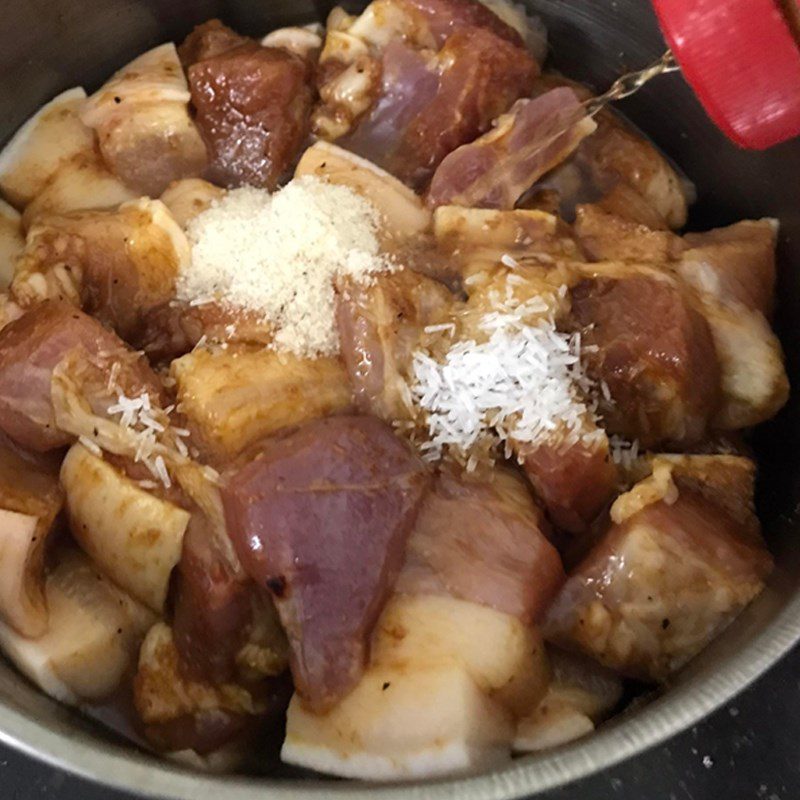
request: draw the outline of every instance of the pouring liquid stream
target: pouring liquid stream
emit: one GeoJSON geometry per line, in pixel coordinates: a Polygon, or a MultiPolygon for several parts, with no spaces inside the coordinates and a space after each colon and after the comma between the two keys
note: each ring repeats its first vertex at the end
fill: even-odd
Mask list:
{"type": "Polygon", "coordinates": [[[615,81],[608,90],[597,96],[591,98],[582,103],[579,111],[567,117],[562,124],[557,127],[556,132],[549,135],[524,150],[525,159],[544,151],[569,132],[571,128],[585,118],[592,118],[613,102],[626,98],[634,94],[657,76],[679,71],[680,67],[675,60],[672,52],[668,50],[658,59],[645,68],[624,74],[615,81]]]}

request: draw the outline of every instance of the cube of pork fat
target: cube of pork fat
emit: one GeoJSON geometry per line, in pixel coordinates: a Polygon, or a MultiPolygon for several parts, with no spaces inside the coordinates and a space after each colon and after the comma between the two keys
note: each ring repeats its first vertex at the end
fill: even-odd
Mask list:
{"type": "Polygon", "coordinates": [[[701,233],[691,233],[682,238],[686,249],[682,252],[676,269],[683,279],[702,293],[708,292],[724,303],[738,302],[769,317],[773,306],[776,275],[775,258],[778,224],[775,219],[763,219],[755,221],[743,221],[730,226],[701,233]]]}
{"type": "MultiPolygon", "coordinates": [[[[424,186],[446,154],[489,129],[491,122],[527,92],[539,69],[517,33],[473,0],[449,0],[437,3],[400,0],[382,5],[395,9],[390,21],[399,16],[410,30],[378,31],[385,45],[379,55],[381,80],[372,90],[378,97],[353,130],[339,140],[340,145],[372,161],[417,189],[424,186]],[[431,43],[439,50],[435,57],[430,56],[431,43]]],[[[337,82],[348,77],[349,71],[324,67],[320,89],[323,104],[314,117],[318,134],[327,137],[325,120],[359,116],[339,108],[341,92],[337,82]]],[[[363,21],[370,9],[352,26],[352,35],[368,38],[363,21]]]]}
{"type": "Polygon", "coordinates": [[[599,205],[587,204],[577,206],[574,232],[588,259],[592,261],[615,261],[639,263],[667,264],[682,248],[682,241],[678,235],[666,230],[652,230],[646,226],[605,212],[599,205]]]}
{"type": "Polygon", "coordinates": [[[421,777],[472,771],[508,760],[514,717],[537,706],[547,687],[550,669],[538,631],[517,618],[471,602],[440,596],[395,594],[388,603],[374,631],[370,665],[354,689],[326,714],[313,714],[295,698],[288,710],[285,743],[281,754],[284,761],[328,773],[373,780],[421,777]]]}
{"type": "Polygon", "coordinates": [[[572,310],[567,326],[583,332],[583,353],[589,376],[608,385],[611,401],[600,398],[600,410],[609,432],[638,440],[646,448],[665,442],[685,444],[699,441],[705,433],[709,420],[718,408],[720,400],[720,368],[716,350],[707,321],[692,305],[680,286],[659,275],[623,273],[616,277],[596,277],[581,281],[571,290],[572,310]]]}
{"type": "Polygon", "coordinates": [[[53,554],[52,565],[44,582],[48,619],[47,632],[37,638],[22,637],[0,623],[0,648],[19,670],[51,696],[65,703],[97,702],[108,699],[115,694],[133,667],[142,638],[154,621],[154,615],[106,578],[80,550],[73,546],[62,546],[53,554]]]}
{"type": "Polygon", "coordinates": [[[548,646],[547,655],[550,668],[550,682],[544,697],[531,713],[519,721],[513,747],[516,752],[537,751],[557,746],[578,738],[592,731],[595,725],[610,714],[623,696],[623,682],[616,673],[601,666],[591,659],[548,646]]]}
{"type": "Polygon", "coordinates": [[[546,637],[560,645],[585,652],[607,666],[642,680],[663,681],[706,646],[760,591],[773,563],[757,531],[752,531],[752,510],[745,517],[736,512],[737,499],[730,503],[724,499],[733,489],[718,488],[717,493],[698,490],[701,485],[676,479],[677,500],[667,497],[648,504],[613,526],[571,575],[548,611],[544,626],[546,637]]]}
{"type": "Polygon", "coordinates": [[[258,456],[248,464],[225,475],[222,495],[228,529],[245,570],[256,582],[271,589],[290,643],[292,672],[298,692],[314,710],[326,710],[357,683],[366,662],[369,636],[399,570],[407,537],[430,480],[425,466],[394,434],[389,426],[373,417],[340,416],[314,421],[287,435],[267,440],[258,456]]]}
{"type": "Polygon", "coordinates": [[[313,97],[310,65],[301,58],[282,49],[263,47],[255,42],[247,42],[192,64],[187,70],[192,100],[197,112],[196,122],[210,152],[211,159],[206,175],[213,182],[230,187],[247,184],[273,189],[290,167],[307,135],[313,97]]]}
{"type": "Polygon", "coordinates": [[[409,418],[412,412],[407,380],[414,350],[418,344],[424,328],[442,318],[453,302],[451,293],[440,283],[409,270],[404,270],[388,275],[378,275],[369,286],[343,280],[338,287],[336,316],[343,357],[353,387],[356,406],[361,412],[374,414],[390,422],[409,418]]]}
{"type": "Polygon", "coordinates": [[[65,357],[77,351],[110,368],[116,363],[120,365],[118,382],[129,396],[137,396],[146,391],[158,398],[162,391],[160,382],[143,357],[139,357],[116,336],[95,320],[68,303],[60,301],[45,301],[0,331],[0,430],[24,447],[36,451],[44,451],[64,446],[74,438],[57,428],[51,398],[51,380],[54,370],[65,357]]]}
{"type": "Polygon", "coordinates": [[[459,473],[454,469],[442,469],[424,501],[406,548],[406,559],[396,590],[408,594],[443,594],[485,605],[528,622],[538,618],[563,583],[564,575],[559,554],[543,534],[546,524],[541,513],[534,503],[524,479],[512,470],[498,469],[491,480],[459,473]]]}
{"type": "Polygon", "coordinates": [[[136,192],[154,197],[160,195],[171,181],[187,177],[198,177],[207,164],[207,153],[202,139],[190,115],[188,85],[174,45],[170,42],[160,45],[141,55],[114,74],[105,84],[86,101],[81,113],[82,122],[95,130],[100,150],[109,169],[136,192]]]}

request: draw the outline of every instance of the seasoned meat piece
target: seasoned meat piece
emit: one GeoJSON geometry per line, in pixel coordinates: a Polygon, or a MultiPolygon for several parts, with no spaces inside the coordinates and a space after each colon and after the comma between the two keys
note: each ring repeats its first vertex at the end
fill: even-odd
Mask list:
{"type": "Polygon", "coordinates": [[[107,364],[109,371],[114,363],[120,363],[118,380],[126,389],[129,396],[135,396],[147,391],[158,397],[163,389],[144,358],[139,357],[111,332],[95,320],[67,303],[56,301],[46,301],[0,331],[0,428],[13,440],[32,450],[43,451],[67,445],[73,438],[56,428],[51,399],[50,384],[54,369],[72,351],[81,350],[107,364]]]}
{"type": "Polygon", "coordinates": [[[655,146],[613,111],[600,111],[596,118],[598,128],[595,134],[583,142],[584,156],[596,183],[605,193],[618,182],[626,183],[643,196],[673,230],[685,225],[687,214],[687,200],[686,191],[673,167],[655,146]]]}
{"type": "Polygon", "coordinates": [[[535,99],[518,100],[509,113],[498,118],[492,130],[472,142],[463,145],[446,156],[433,175],[427,201],[434,206],[449,204],[477,207],[513,209],[520,196],[544,174],[566,159],[578,146],[581,140],[595,131],[596,125],[585,113],[576,95],[568,88],[557,88],[535,99]]]}
{"type": "Polygon", "coordinates": [[[613,497],[617,482],[617,470],[610,457],[608,438],[597,429],[596,425],[586,421],[586,430],[594,434],[591,438],[568,442],[556,440],[537,443],[514,443],[514,450],[521,463],[526,474],[553,523],[560,528],[571,533],[583,533],[613,497]]]}
{"type": "Polygon", "coordinates": [[[752,470],[743,499],[741,481],[731,479],[730,457],[699,457],[702,461],[699,472],[685,459],[665,472],[663,466],[616,503],[611,513],[615,523],[582,563],[572,573],[548,612],[545,625],[546,636],[562,646],[585,652],[607,666],[639,679],[663,681],[706,646],[760,591],[773,562],[759,534],[757,522],[747,501],[752,497],[752,470]],[[720,478],[708,460],[721,459],[720,478]]]}
{"type": "Polygon", "coordinates": [[[596,202],[596,206],[607,213],[638,225],[643,225],[654,231],[661,231],[669,229],[664,219],[643,196],[627,183],[619,182],[600,198],[596,202]]]}
{"type": "Polygon", "coordinates": [[[253,42],[246,43],[194,64],[188,70],[192,100],[197,111],[196,121],[212,156],[207,173],[209,180],[228,187],[246,184],[274,189],[282,175],[288,170],[307,134],[309,115],[313,98],[308,65],[303,59],[282,49],[263,47],[253,42]]]}
{"type": "Polygon", "coordinates": [[[777,221],[769,219],[747,221],[701,233],[690,233],[681,238],[667,230],[653,230],[649,225],[629,220],[608,212],[599,204],[578,205],[574,231],[588,258],[593,261],[621,261],[635,263],[651,263],[677,272],[681,279],[700,294],[726,306],[741,307],[769,316],[772,307],[775,282],[775,254],[777,221]]]}
{"type": "Polygon", "coordinates": [[[425,20],[429,32],[441,46],[453,32],[467,28],[481,28],[518,47],[523,44],[520,34],[490,9],[486,4],[472,0],[401,0],[401,4],[416,12],[425,20]]]}
{"type": "Polygon", "coordinates": [[[264,346],[272,343],[274,336],[274,326],[259,313],[212,302],[196,305],[174,300],[162,304],[148,313],[138,334],[133,340],[133,344],[143,350],[152,361],[168,362],[187,354],[205,337],[205,341],[212,343],[238,343],[264,346]]]}
{"type": "Polygon", "coordinates": [[[518,33],[476,0],[375,0],[359,18],[337,19],[329,31],[321,57],[318,81],[321,103],[314,112],[313,132],[376,163],[416,189],[424,186],[446,154],[486,131],[493,120],[524,95],[539,70],[518,33]]]}
{"type": "Polygon", "coordinates": [[[678,286],[655,275],[631,274],[620,278],[600,277],[582,280],[571,290],[572,310],[569,326],[583,331],[583,353],[590,377],[606,383],[612,400],[600,399],[600,410],[609,431],[633,439],[647,448],[663,442],[686,443],[700,441],[720,401],[720,367],[707,321],[692,306],[678,286]]]}
{"type": "Polygon", "coordinates": [[[240,35],[225,25],[218,19],[211,19],[195,27],[177,50],[181,62],[186,69],[197,62],[212,58],[235,48],[251,40],[246,37],[240,35]]]}
{"type": "Polygon", "coordinates": [[[233,470],[224,477],[223,500],[228,528],[244,568],[255,581],[271,590],[290,641],[292,673],[298,692],[315,711],[328,708],[357,684],[366,662],[369,636],[400,567],[406,538],[412,526],[430,478],[422,463],[397,439],[388,426],[373,417],[339,416],[312,422],[293,433],[266,441],[259,455],[243,468],[233,470]]]}
{"type": "Polygon", "coordinates": [[[433,323],[446,313],[452,302],[452,295],[441,283],[406,270],[377,276],[370,285],[347,282],[340,284],[337,300],[337,321],[343,357],[353,388],[356,405],[362,412],[374,414],[390,422],[408,418],[411,414],[411,400],[407,380],[413,354],[424,328],[433,323]]]}
{"type": "Polygon", "coordinates": [[[397,592],[412,594],[443,594],[485,605],[529,623],[541,614],[563,581],[564,575],[558,553],[545,537],[546,524],[523,479],[511,470],[499,468],[489,479],[460,474],[453,469],[443,469],[424,501],[406,549],[406,562],[397,585],[397,592]]]}
{"type": "MultiPolygon", "coordinates": [[[[624,216],[652,227],[681,228],[687,221],[687,207],[692,191],[687,181],[679,176],[675,169],[654,144],[613,111],[604,109],[594,117],[597,127],[596,132],[582,142],[572,157],[550,173],[537,185],[536,190],[556,190],[560,197],[562,214],[570,220],[578,203],[603,203],[606,196],[612,195],[612,207],[619,204],[622,197],[629,211],[624,216]]],[[[541,78],[534,89],[534,94],[541,94],[555,87],[569,86],[585,101],[592,95],[584,86],[550,73],[541,78]]]]}
{"type": "Polygon", "coordinates": [[[284,428],[301,424],[315,418],[342,412],[352,407],[352,392],[346,371],[338,358],[302,358],[265,349],[235,345],[219,350],[198,349],[171,363],[171,373],[176,380],[177,397],[196,445],[211,462],[228,462],[251,444],[284,428]]]}
{"type": "Polygon", "coordinates": [[[575,235],[589,260],[594,261],[615,261],[635,263],[667,264],[682,250],[682,240],[674,233],[664,230],[652,230],[648,227],[605,212],[599,205],[588,204],[577,206],[574,229],[575,235]]]}
{"type": "Polygon", "coordinates": [[[527,53],[482,27],[469,30],[460,30],[449,37],[439,54],[440,74],[438,91],[432,103],[412,120],[392,160],[392,172],[415,187],[427,182],[435,169],[447,154],[487,129],[493,120],[505,111],[525,90],[537,69],[527,53]]]}
{"type": "Polygon", "coordinates": [[[267,680],[256,685],[233,681],[213,682],[184,675],[172,630],[163,623],[158,623],[149,630],[141,649],[138,668],[134,681],[134,704],[146,737],[158,750],[170,752],[192,750],[201,755],[207,755],[234,746],[240,763],[248,745],[252,743],[258,733],[277,723],[284,711],[289,698],[289,683],[280,678],[267,680]]]}
{"type": "Polygon", "coordinates": [[[194,513],[187,529],[177,575],[173,627],[174,639],[183,672],[194,678],[218,684],[233,680],[242,673],[247,653],[258,651],[259,660],[268,674],[277,675],[285,669],[287,656],[285,639],[278,625],[272,602],[247,576],[233,574],[225,558],[218,552],[213,534],[202,514],[194,513]]]}
{"type": "MultiPolygon", "coordinates": [[[[583,248],[591,259],[614,259],[641,265],[647,263],[664,274],[679,277],[690,289],[696,307],[704,316],[712,335],[721,371],[722,399],[713,420],[713,426],[727,430],[750,427],[771,418],[786,402],[789,388],[780,344],[765,316],[771,309],[775,277],[775,224],[773,220],[745,221],[732,226],[703,233],[688,234],[682,239],[667,231],[657,231],[603,212],[596,206],[579,206],[574,230],[583,248]]],[[[619,265],[599,265],[592,268],[604,273],[609,266],[617,272],[619,265]]],[[[642,266],[632,266],[628,272],[642,270],[642,266]]]]}
{"type": "Polygon", "coordinates": [[[550,271],[554,260],[570,262],[581,260],[581,254],[566,225],[554,215],[538,210],[523,209],[505,210],[475,209],[456,206],[439,206],[434,213],[434,234],[441,251],[449,254],[466,284],[464,288],[471,287],[467,279],[479,272],[493,273],[508,255],[518,264],[545,265],[550,271]]]}
{"type": "Polygon", "coordinates": [[[683,279],[701,292],[709,294],[726,304],[739,303],[749,309],[758,311],[769,317],[772,309],[775,284],[775,250],[777,235],[777,220],[764,219],[756,221],[743,221],[731,226],[702,233],[689,233],[682,240],[687,247],[680,256],[676,269],[683,279]]]}
{"type": "Polygon", "coordinates": [[[121,588],[156,613],[163,614],[173,569],[179,560],[189,515],[185,510],[147,491],[99,455],[92,454],[82,443],[76,443],[66,455],[59,475],[66,494],[66,504],[71,530],[76,541],[98,567],[121,588]]]}
{"type": "Polygon", "coordinates": [[[423,187],[446,155],[487,130],[494,119],[505,111],[523,94],[536,74],[536,65],[526,51],[484,28],[459,29],[448,37],[434,62],[399,41],[392,42],[383,53],[382,86],[380,96],[370,113],[363,119],[354,133],[338,143],[373,161],[416,189],[423,187]]]}
{"type": "Polygon", "coordinates": [[[19,261],[11,293],[23,307],[28,307],[45,299],[69,299],[110,326],[128,342],[136,339],[150,312],[173,299],[177,276],[190,259],[189,242],[162,202],[143,198],[112,211],[85,212],[43,218],[29,231],[25,250],[19,261]]]}

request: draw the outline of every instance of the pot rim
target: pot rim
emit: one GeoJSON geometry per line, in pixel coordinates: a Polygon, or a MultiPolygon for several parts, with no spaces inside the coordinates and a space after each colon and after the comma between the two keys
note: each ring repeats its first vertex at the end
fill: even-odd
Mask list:
{"type": "MultiPolygon", "coordinates": [[[[250,800],[319,800],[323,797],[338,800],[369,794],[390,800],[511,800],[568,784],[637,755],[692,726],[746,688],[800,641],[800,596],[799,592],[744,646],[733,651],[721,662],[705,663],[697,673],[638,710],[612,720],[587,737],[549,751],[519,758],[486,774],[445,779],[389,784],[322,779],[300,780],[216,775],[189,770],[136,749],[106,742],[99,746],[89,733],[69,734],[59,732],[0,701],[3,711],[0,742],[37,759],[91,781],[148,798],[167,800],[250,800]]],[[[715,644],[727,638],[729,630],[715,644]]]]}

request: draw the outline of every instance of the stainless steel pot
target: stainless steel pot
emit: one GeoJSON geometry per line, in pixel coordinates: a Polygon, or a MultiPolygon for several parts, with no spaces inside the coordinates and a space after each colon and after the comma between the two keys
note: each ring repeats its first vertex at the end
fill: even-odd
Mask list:
{"type": "MultiPolygon", "coordinates": [[[[519,760],[490,774],[466,779],[388,787],[337,781],[292,779],[288,777],[213,777],[185,771],[155,758],[41,694],[0,660],[0,740],[32,755],[95,780],[144,795],[191,800],[350,797],[367,794],[390,798],[455,798],[481,800],[520,797],[570,781],[634,755],[693,724],[748,685],[800,639],[800,523],[796,508],[800,502],[800,422],[796,395],[780,418],[756,433],[755,442],[762,462],[758,504],[778,566],[766,591],[719,640],[685,669],[669,692],[603,726],[596,735],[549,753],[519,760]]],[[[0,0],[0,141],[7,139],[22,121],[59,91],[80,84],[91,90],[121,64],[162,40],[180,40],[194,24],[216,15],[245,33],[260,34],[276,26],[318,18],[311,0],[0,0]]],[[[773,216],[782,220],[778,326],[787,352],[789,376],[800,382],[800,139],[759,155],[739,151],[715,130],[678,76],[657,80],[622,109],[686,170],[699,187],[691,225],[702,228],[750,217],[773,216]]],[[[660,53],[664,47],[646,0],[527,0],[548,22],[554,65],[571,76],[602,88],[626,68],[644,65],[660,53]]]]}

